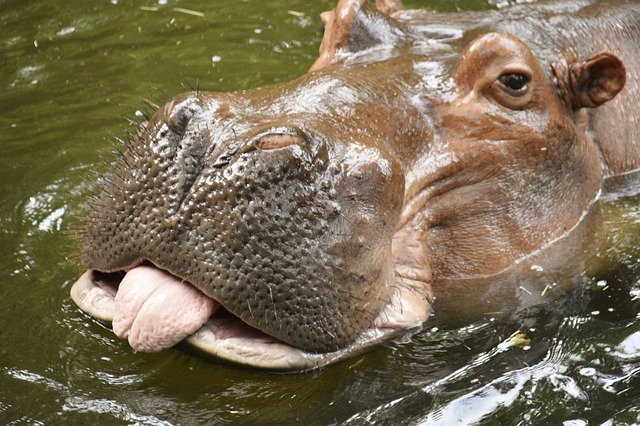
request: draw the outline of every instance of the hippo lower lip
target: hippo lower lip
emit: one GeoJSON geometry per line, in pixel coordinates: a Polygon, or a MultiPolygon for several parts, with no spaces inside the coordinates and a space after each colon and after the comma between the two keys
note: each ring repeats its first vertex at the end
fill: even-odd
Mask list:
{"type": "MultiPolygon", "coordinates": [[[[193,349],[205,356],[240,365],[275,370],[296,370],[315,369],[361,352],[368,348],[401,332],[406,332],[408,326],[418,326],[426,308],[408,295],[399,295],[368,329],[363,332],[352,344],[340,350],[326,353],[314,353],[297,348],[247,324],[214,301],[217,305],[210,317],[183,340],[183,346],[193,349]]],[[[127,268],[121,272],[105,273],[93,270],[86,271],[72,287],[71,296],[80,309],[99,320],[113,325],[116,308],[115,298],[124,277],[132,268],[127,268]]],[[[144,347],[137,349],[143,352],[156,352],[164,348],[149,349],[144,347]]],[[[166,271],[145,263],[146,267],[168,275],[166,271]]],[[[175,281],[183,281],[174,276],[175,281]]]]}

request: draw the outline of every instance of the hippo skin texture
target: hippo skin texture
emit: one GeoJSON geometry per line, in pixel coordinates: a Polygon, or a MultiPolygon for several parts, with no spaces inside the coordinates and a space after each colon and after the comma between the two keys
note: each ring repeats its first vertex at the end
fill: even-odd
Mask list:
{"type": "Polygon", "coordinates": [[[405,9],[400,1],[341,0],[334,10],[321,15],[325,30],[318,58],[309,73],[287,83],[233,93],[191,92],[175,97],[147,121],[118,158],[99,195],[91,200],[80,251],[86,271],[71,293],[80,308],[99,319],[114,323],[114,331],[139,350],[157,351],[185,340],[212,356],[255,367],[278,369],[311,369],[336,361],[425,322],[430,317],[473,308],[461,300],[481,301],[486,288],[481,279],[505,272],[565,237],[584,219],[608,177],[631,172],[639,166],[638,81],[640,5],[631,1],[544,1],[492,11],[445,14],[405,9]]]}

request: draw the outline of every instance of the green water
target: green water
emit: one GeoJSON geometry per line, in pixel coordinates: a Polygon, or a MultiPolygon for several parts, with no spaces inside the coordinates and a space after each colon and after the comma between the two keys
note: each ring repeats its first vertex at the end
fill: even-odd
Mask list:
{"type": "MultiPolygon", "coordinates": [[[[92,175],[105,169],[111,147],[107,139],[123,135],[122,123],[146,101],[158,104],[193,85],[206,90],[230,91],[288,80],[305,72],[315,58],[320,38],[319,12],[332,8],[334,1],[284,1],[240,0],[145,2],[0,0],[0,424],[193,424],[366,423],[409,424],[459,418],[466,422],[556,424],[564,420],[581,419],[597,424],[612,419],[616,425],[640,422],[640,325],[636,316],[640,286],[635,278],[639,248],[633,238],[640,228],[640,203],[630,197],[604,205],[609,231],[618,248],[611,252],[617,266],[612,274],[632,287],[593,299],[585,308],[562,316],[538,316],[530,350],[514,348],[497,354],[497,344],[522,324],[490,320],[460,329],[425,329],[323,371],[301,374],[269,374],[216,365],[176,349],[157,354],[134,354],[127,344],[77,310],[68,296],[70,286],[82,271],[75,265],[76,247],[72,234],[81,224],[82,202],[92,190],[92,175]],[[180,13],[174,6],[204,12],[204,17],[180,13]],[[140,5],[159,9],[155,11],[140,10],[140,5]]],[[[407,4],[445,9],[490,7],[485,1],[415,1],[407,4]]]]}

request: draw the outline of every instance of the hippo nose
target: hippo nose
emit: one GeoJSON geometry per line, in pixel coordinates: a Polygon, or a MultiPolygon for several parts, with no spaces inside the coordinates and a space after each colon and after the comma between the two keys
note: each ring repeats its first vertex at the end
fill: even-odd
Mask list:
{"type": "Polygon", "coordinates": [[[162,119],[173,133],[180,135],[182,135],[187,127],[188,124],[197,111],[201,109],[195,97],[190,97],[179,101],[174,98],[165,105],[162,111],[162,119]]]}
{"type": "Polygon", "coordinates": [[[299,127],[293,126],[274,127],[273,128],[261,133],[254,137],[250,138],[248,142],[241,151],[244,153],[256,150],[267,151],[279,150],[294,146],[308,146],[309,135],[299,127]]]}
{"type": "Polygon", "coordinates": [[[296,134],[284,133],[270,133],[259,138],[256,142],[257,147],[261,150],[271,150],[276,149],[285,148],[292,145],[302,145],[304,142],[301,136],[296,134]]]}

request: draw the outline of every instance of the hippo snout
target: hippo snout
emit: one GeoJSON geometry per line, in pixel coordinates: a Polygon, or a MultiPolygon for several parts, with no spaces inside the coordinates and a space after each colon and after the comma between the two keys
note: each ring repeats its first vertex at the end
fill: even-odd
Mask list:
{"type": "MultiPolygon", "coordinates": [[[[130,270],[140,264],[154,267],[192,286],[241,321],[285,343],[310,352],[331,352],[350,345],[369,328],[389,300],[394,274],[391,258],[391,239],[401,204],[404,181],[396,163],[377,148],[355,147],[304,123],[232,115],[233,105],[189,95],[171,101],[156,114],[117,165],[113,184],[104,189],[91,212],[84,239],[82,258],[87,269],[107,273],[130,270]]],[[[130,279],[126,286],[148,288],[154,279],[130,279]]]]}

